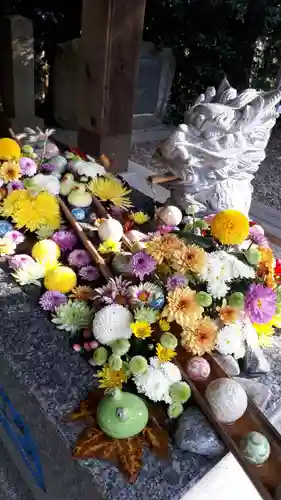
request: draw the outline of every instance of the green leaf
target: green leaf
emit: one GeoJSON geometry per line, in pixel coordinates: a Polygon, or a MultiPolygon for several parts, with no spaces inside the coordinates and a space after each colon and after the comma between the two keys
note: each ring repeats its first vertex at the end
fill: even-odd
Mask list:
{"type": "Polygon", "coordinates": [[[188,243],[192,243],[196,244],[201,247],[207,249],[214,248],[214,243],[212,238],[210,237],[205,237],[198,235],[195,234],[191,232],[181,231],[177,231],[173,233],[176,234],[179,238],[187,240],[188,243]]]}

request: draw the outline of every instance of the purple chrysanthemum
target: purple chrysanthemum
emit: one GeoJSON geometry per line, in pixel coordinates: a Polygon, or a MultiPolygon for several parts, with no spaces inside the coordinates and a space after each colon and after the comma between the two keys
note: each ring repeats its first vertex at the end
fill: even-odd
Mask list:
{"type": "Polygon", "coordinates": [[[67,298],[63,293],[56,291],[46,291],[41,297],[39,300],[39,303],[43,310],[51,312],[54,312],[56,308],[60,306],[61,305],[66,303],[68,299],[67,298]]]}
{"type": "Polygon", "coordinates": [[[23,189],[24,187],[24,185],[22,181],[18,180],[13,180],[8,183],[7,186],[8,193],[10,193],[15,190],[23,189]]]}
{"type": "Polygon", "coordinates": [[[8,232],[7,232],[5,236],[6,237],[10,239],[17,245],[23,242],[25,239],[24,235],[19,231],[15,230],[13,230],[8,232]]]}
{"type": "Polygon", "coordinates": [[[266,248],[270,247],[267,239],[264,234],[259,227],[253,226],[251,228],[250,226],[249,235],[250,239],[259,246],[266,248]]]}
{"type": "Polygon", "coordinates": [[[107,284],[99,288],[95,288],[96,298],[108,305],[110,304],[117,303],[121,305],[125,305],[128,303],[130,295],[128,289],[131,284],[131,282],[127,280],[124,280],[122,276],[120,276],[113,279],[111,278],[107,284]]]}
{"type": "Polygon", "coordinates": [[[23,267],[27,264],[35,263],[32,257],[26,254],[19,254],[9,258],[9,266],[13,269],[18,269],[23,267]]]}
{"type": "Polygon", "coordinates": [[[157,263],[153,257],[148,254],[144,251],[139,251],[132,255],[131,261],[132,269],[133,274],[141,280],[143,280],[146,275],[150,275],[155,269],[157,265],[157,263]]]}
{"type": "Polygon", "coordinates": [[[74,250],[69,254],[68,259],[68,261],[69,265],[75,267],[79,268],[84,266],[90,263],[91,262],[91,258],[89,254],[86,250],[82,249],[76,249],[78,250],[74,250]]]}
{"type": "Polygon", "coordinates": [[[276,292],[273,290],[260,284],[252,284],[249,288],[246,295],[245,300],[245,311],[248,315],[252,323],[268,323],[272,318],[276,311],[276,292]]]}
{"type": "Polygon", "coordinates": [[[170,291],[174,290],[176,288],[181,287],[185,287],[187,284],[187,279],[182,275],[175,275],[168,277],[166,285],[167,290],[170,291]]]}
{"type": "Polygon", "coordinates": [[[70,230],[59,230],[53,234],[52,239],[61,249],[62,250],[72,250],[74,247],[78,242],[78,240],[74,232],[70,230]]]}
{"type": "Polygon", "coordinates": [[[175,230],[178,230],[177,226],[166,225],[162,225],[158,227],[158,232],[159,230],[160,234],[164,234],[169,233],[175,230]]]}
{"type": "Polygon", "coordinates": [[[81,268],[78,273],[79,275],[83,280],[91,282],[92,281],[96,281],[100,276],[100,274],[97,268],[93,266],[89,265],[82,267],[81,268]]]}
{"type": "Polygon", "coordinates": [[[36,174],[37,170],[37,166],[35,162],[30,158],[26,157],[22,157],[21,159],[20,157],[19,163],[22,175],[24,175],[30,177],[31,177],[36,174]]]}

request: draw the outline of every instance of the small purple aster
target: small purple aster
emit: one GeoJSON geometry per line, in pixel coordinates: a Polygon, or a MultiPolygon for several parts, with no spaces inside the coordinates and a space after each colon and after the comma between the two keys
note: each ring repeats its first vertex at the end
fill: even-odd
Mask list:
{"type": "Polygon", "coordinates": [[[257,226],[251,226],[249,232],[249,236],[252,242],[256,243],[257,245],[265,248],[269,248],[269,244],[267,239],[261,229],[257,226]]]}
{"type": "Polygon", "coordinates": [[[150,275],[155,269],[157,265],[157,263],[153,257],[148,254],[144,251],[139,251],[132,255],[131,261],[132,269],[133,274],[141,280],[143,280],[146,275],[150,275]]]}
{"type": "Polygon", "coordinates": [[[37,170],[37,166],[35,162],[30,158],[26,157],[22,157],[21,159],[20,157],[19,163],[22,175],[24,175],[30,177],[31,177],[36,174],[37,170]]]}
{"type": "Polygon", "coordinates": [[[89,254],[86,250],[82,249],[76,249],[78,250],[74,250],[69,254],[68,259],[68,261],[69,265],[75,267],[79,268],[84,266],[90,263],[91,262],[91,258],[89,254]]]}
{"type": "Polygon", "coordinates": [[[17,245],[21,244],[25,239],[25,237],[21,232],[16,230],[12,230],[12,231],[7,232],[5,236],[6,237],[10,239],[17,245]]]}
{"type": "Polygon", "coordinates": [[[18,269],[22,268],[28,264],[30,264],[34,263],[34,261],[32,257],[26,254],[19,254],[9,258],[8,263],[9,261],[9,266],[13,269],[18,269]]]}
{"type": "Polygon", "coordinates": [[[245,300],[245,311],[248,315],[252,323],[268,323],[272,318],[276,311],[276,292],[273,290],[260,284],[252,284],[249,288],[246,295],[245,300]]]}
{"type": "Polygon", "coordinates": [[[44,311],[54,312],[58,306],[66,303],[68,299],[67,298],[63,293],[56,291],[46,291],[41,297],[39,300],[40,305],[44,311]]]}
{"type": "Polygon", "coordinates": [[[24,185],[22,181],[18,180],[13,180],[8,183],[7,186],[8,193],[12,193],[10,192],[17,190],[24,189],[24,185]]]}
{"type": "Polygon", "coordinates": [[[180,287],[182,288],[186,286],[187,284],[187,279],[182,275],[174,275],[169,277],[168,277],[166,285],[167,290],[170,291],[180,287]]]}
{"type": "Polygon", "coordinates": [[[78,243],[78,239],[73,231],[69,230],[59,230],[53,234],[52,239],[61,249],[62,250],[72,250],[77,243],[78,243]]]}
{"type": "Polygon", "coordinates": [[[46,172],[51,173],[56,170],[57,167],[51,163],[43,163],[41,166],[41,170],[45,171],[46,172]]]}
{"type": "Polygon", "coordinates": [[[81,268],[78,273],[79,275],[83,280],[91,282],[92,281],[96,281],[100,276],[100,274],[97,268],[93,266],[89,265],[82,267],[81,268]]]}

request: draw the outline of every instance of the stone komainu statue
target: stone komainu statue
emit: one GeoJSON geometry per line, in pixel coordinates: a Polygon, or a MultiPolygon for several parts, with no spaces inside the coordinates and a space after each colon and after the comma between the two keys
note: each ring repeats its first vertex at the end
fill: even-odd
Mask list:
{"type": "Polygon", "coordinates": [[[192,106],[185,114],[185,123],[179,126],[176,130],[161,146],[156,158],[161,159],[162,167],[164,162],[166,171],[173,174],[176,179],[168,183],[167,187],[171,190],[171,202],[183,208],[191,204],[199,205],[200,210],[215,212],[229,208],[239,210],[247,215],[251,204],[252,188],[251,182],[260,164],[265,159],[265,150],[273,127],[279,114],[277,110],[278,104],[281,99],[281,92],[275,90],[267,92],[248,89],[238,95],[236,90],[224,78],[217,91],[212,87],[208,88],[205,93],[200,95],[192,106]]]}

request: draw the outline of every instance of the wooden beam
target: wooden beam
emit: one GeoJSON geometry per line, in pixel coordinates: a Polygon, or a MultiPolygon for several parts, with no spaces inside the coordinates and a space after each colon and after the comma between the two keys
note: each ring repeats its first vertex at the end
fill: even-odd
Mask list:
{"type": "Polygon", "coordinates": [[[145,7],[145,0],[83,0],[81,46],[79,78],[78,115],[79,130],[78,135],[78,147],[88,153],[97,156],[103,152],[113,160],[112,170],[115,172],[127,170],[130,145],[135,89],[139,60],[139,51],[143,28],[143,22],[145,7]]]}

